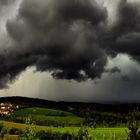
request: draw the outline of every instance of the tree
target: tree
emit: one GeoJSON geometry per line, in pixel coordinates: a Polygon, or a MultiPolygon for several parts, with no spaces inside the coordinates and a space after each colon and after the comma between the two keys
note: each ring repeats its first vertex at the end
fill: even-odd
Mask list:
{"type": "Polygon", "coordinates": [[[139,125],[138,121],[140,114],[140,113],[137,108],[136,110],[132,111],[129,116],[128,119],[128,130],[130,131],[127,132],[128,136],[127,135],[127,140],[140,140],[140,131],[137,129],[139,129],[139,125]]]}

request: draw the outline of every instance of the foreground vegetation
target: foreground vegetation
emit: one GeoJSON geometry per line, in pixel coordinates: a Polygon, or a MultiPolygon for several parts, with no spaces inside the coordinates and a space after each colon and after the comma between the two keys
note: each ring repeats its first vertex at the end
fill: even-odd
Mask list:
{"type": "MultiPolygon", "coordinates": [[[[97,129],[86,127],[57,127],[39,126],[35,125],[34,130],[35,132],[39,132],[36,134],[39,135],[43,136],[47,138],[47,136],[50,137],[57,137],[65,135],[66,136],[76,137],[76,135],[87,135],[92,138],[97,140],[101,140],[105,139],[112,140],[126,139],[127,135],[126,130],[129,130],[126,128],[95,128],[97,129]],[[88,132],[88,134],[84,134],[87,130],[88,132]],[[82,134],[80,134],[81,132],[82,134]]],[[[0,121],[1,125],[3,123],[6,135],[4,136],[7,137],[13,137],[17,139],[19,138],[18,134],[22,134],[21,130],[24,131],[26,130],[27,126],[26,124],[13,123],[13,122],[0,121]]]]}

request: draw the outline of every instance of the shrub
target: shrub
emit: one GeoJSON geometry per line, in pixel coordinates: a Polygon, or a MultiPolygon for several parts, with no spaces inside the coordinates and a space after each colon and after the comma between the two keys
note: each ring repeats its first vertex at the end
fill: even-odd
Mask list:
{"type": "Polygon", "coordinates": [[[32,121],[31,117],[28,117],[26,120],[25,124],[27,125],[26,128],[25,132],[24,130],[23,132],[20,136],[20,140],[39,140],[37,139],[36,138],[35,126],[34,123],[32,121]]]}
{"type": "Polygon", "coordinates": [[[3,127],[3,123],[0,123],[0,133],[2,131],[3,127]]]}
{"type": "Polygon", "coordinates": [[[3,139],[5,134],[7,134],[7,129],[6,129],[3,127],[0,133],[0,138],[3,139]]]}
{"type": "Polygon", "coordinates": [[[13,135],[18,135],[22,134],[22,130],[15,128],[11,127],[13,128],[8,129],[8,134],[13,135]]]}
{"type": "Polygon", "coordinates": [[[78,136],[77,134],[76,140],[91,140],[92,138],[93,137],[89,135],[88,128],[84,127],[80,127],[79,131],[78,132],[78,136]]]}
{"type": "Polygon", "coordinates": [[[39,140],[46,140],[47,138],[47,133],[43,130],[42,130],[38,132],[37,133],[36,135],[39,140]]]}

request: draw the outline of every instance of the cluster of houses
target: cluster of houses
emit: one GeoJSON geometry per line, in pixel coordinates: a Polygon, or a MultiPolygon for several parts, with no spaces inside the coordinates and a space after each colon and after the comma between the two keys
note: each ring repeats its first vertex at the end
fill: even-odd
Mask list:
{"type": "Polygon", "coordinates": [[[19,108],[18,104],[16,107],[12,107],[14,106],[10,103],[8,102],[2,102],[4,103],[0,103],[0,115],[8,115],[14,111],[13,108],[19,109],[19,108]]]}

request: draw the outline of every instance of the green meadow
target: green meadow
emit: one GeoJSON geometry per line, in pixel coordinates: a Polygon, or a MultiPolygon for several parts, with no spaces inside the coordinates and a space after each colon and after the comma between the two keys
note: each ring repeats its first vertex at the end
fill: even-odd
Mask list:
{"type": "MultiPolygon", "coordinates": [[[[29,116],[31,117],[35,125],[35,131],[38,132],[42,130],[47,133],[47,132],[51,132],[53,134],[59,133],[62,134],[68,133],[73,135],[77,135],[78,134],[80,129],[85,129],[88,131],[88,135],[93,138],[91,139],[94,140],[125,140],[127,137],[127,128],[121,127],[117,128],[119,127],[97,127],[97,128],[86,126],[82,126],[83,122],[84,122],[85,118],[79,117],[76,115],[70,112],[60,110],[41,108],[33,107],[31,108],[26,108],[16,111],[12,114],[11,115],[12,121],[6,121],[2,120],[1,119],[0,124],[3,124],[4,128],[4,129],[8,130],[16,128],[16,129],[24,131],[25,130],[26,130],[27,125],[24,123],[26,118],[29,116]],[[16,122],[19,121],[18,123],[16,122]]],[[[18,140],[19,138],[19,136],[17,135],[5,134],[5,138],[3,139],[8,139],[9,136],[11,140],[13,139],[18,140]]]]}
{"type": "Polygon", "coordinates": [[[24,116],[33,115],[37,115],[52,116],[75,116],[75,115],[69,112],[59,110],[51,109],[41,108],[35,107],[31,107],[33,108],[28,108],[22,109],[13,113],[15,114],[13,115],[18,116],[24,116]]]}
{"type": "Polygon", "coordinates": [[[12,114],[13,121],[18,122],[23,122],[21,123],[25,122],[25,119],[29,116],[31,116],[33,121],[36,122],[34,123],[38,125],[55,126],[79,126],[83,123],[84,119],[85,118],[79,117],[77,116],[72,113],[64,111],[51,109],[39,108],[34,107],[32,108],[28,108],[22,109],[17,111],[12,114]]]}
{"type": "MultiPolygon", "coordinates": [[[[113,140],[121,140],[126,139],[127,135],[126,131],[128,131],[127,128],[95,128],[97,129],[87,127],[85,128],[88,128],[89,134],[91,136],[96,140],[106,140],[104,139],[113,140]]],[[[35,128],[36,131],[45,130],[43,131],[49,132],[51,131],[53,133],[59,132],[60,133],[66,133],[68,132],[75,135],[77,134],[80,128],[81,127],[60,127],[44,126],[40,126],[36,125],[35,128]]],[[[0,121],[0,123],[3,123],[5,128],[9,129],[14,127],[15,128],[24,130],[26,129],[26,125],[24,124],[10,122],[4,121],[0,121]]],[[[6,136],[7,138],[7,135],[6,136]]]]}

